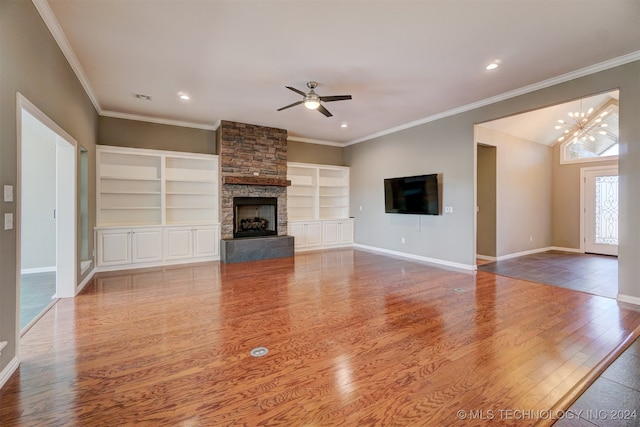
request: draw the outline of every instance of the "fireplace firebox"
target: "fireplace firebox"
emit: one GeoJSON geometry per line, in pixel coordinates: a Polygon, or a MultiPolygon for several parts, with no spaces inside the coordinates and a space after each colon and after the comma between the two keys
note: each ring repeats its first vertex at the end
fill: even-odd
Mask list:
{"type": "Polygon", "coordinates": [[[233,204],[234,221],[233,238],[249,237],[272,236],[277,235],[277,197],[233,197],[233,204]]]}

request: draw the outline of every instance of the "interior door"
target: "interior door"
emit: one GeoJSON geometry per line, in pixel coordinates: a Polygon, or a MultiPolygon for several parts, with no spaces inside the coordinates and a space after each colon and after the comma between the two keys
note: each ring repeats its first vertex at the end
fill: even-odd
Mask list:
{"type": "Polygon", "coordinates": [[[585,252],[606,255],[617,255],[618,251],[618,167],[610,167],[612,168],[584,169],[585,197],[585,229],[584,233],[585,239],[585,252]]]}

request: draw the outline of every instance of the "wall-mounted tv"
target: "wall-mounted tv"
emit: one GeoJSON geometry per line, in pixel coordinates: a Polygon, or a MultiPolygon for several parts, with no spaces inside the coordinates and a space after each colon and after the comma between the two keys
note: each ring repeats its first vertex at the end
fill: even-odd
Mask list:
{"type": "Polygon", "coordinates": [[[411,214],[428,215],[439,215],[439,197],[438,174],[430,174],[410,177],[390,178],[384,179],[385,203],[385,213],[411,214]]]}

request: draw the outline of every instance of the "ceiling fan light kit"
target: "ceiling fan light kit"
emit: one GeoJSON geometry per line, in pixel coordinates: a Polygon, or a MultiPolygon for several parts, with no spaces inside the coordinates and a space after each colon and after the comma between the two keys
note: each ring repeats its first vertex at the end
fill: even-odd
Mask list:
{"type": "Polygon", "coordinates": [[[302,96],[302,100],[278,109],[277,111],[281,111],[300,104],[304,104],[307,109],[316,110],[320,112],[327,117],[331,117],[333,115],[320,103],[325,102],[329,102],[347,100],[353,99],[351,95],[320,96],[313,91],[319,84],[315,81],[310,81],[306,84],[310,91],[307,93],[289,86],[284,86],[288,89],[302,96]]]}

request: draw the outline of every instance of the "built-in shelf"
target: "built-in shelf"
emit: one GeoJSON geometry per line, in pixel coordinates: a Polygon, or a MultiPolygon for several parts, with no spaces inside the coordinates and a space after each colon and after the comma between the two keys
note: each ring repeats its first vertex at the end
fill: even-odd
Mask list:
{"type": "Polygon", "coordinates": [[[323,165],[289,162],[287,177],[291,182],[291,186],[287,190],[287,198],[288,220],[292,221],[305,220],[319,220],[326,219],[347,218],[349,211],[349,167],[323,165]]]}
{"type": "Polygon", "coordinates": [[[103,146],[99,146],[97,152],[97,195],[97,226],[159,225],[216,223],[218,219],[218,160],[216,155],[169,152],[163,151],[103,146]]]}

